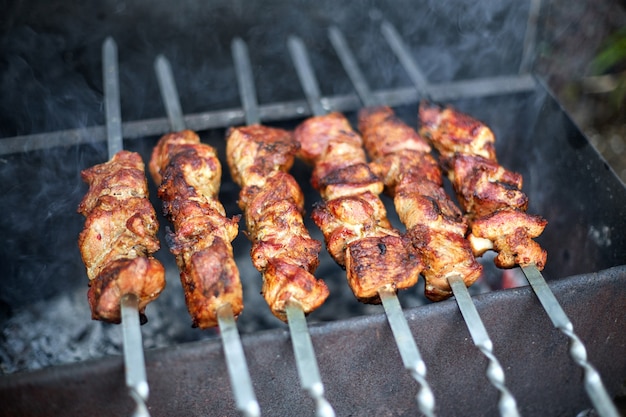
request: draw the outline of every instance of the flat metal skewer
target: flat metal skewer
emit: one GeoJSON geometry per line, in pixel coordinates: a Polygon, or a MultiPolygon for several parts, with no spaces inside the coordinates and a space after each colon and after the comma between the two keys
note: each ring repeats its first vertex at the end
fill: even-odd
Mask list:
{"type": "MultiPolygon", "coordinates": [[[[253,387],[235,318],[230,303],[225,303],[218,308],[217,315],[220,332],[232,389],[237,407],[242,414],[247,417],[260,417],[260,408],[253,387]]],[[[169,61],[160,54],[155,61],[155,69],[158,79],[163,102],[173,131],[180,131],[186,128],[182,110],[173,75],[169,61]]]]}
{"type": "Polygon", "coordinates": [[[573,325],[560,305],[554,294],[549,287],[544,277],[535,265],[520,267],[554,326],[569,338],[571,343],[569,353],[572,358],[584,371],[584,383],[585,389],[597,413],[602,417],[620,417],[617,409],[607,391],[598,372],[590,363],[587,359],[587,354],[586,349],[582,341],[574,332],[573,325]]]}
{"type": "MultiPolygon", "coordinates": [[[[287,303],[286,313],[298,372],[302,389],[308,392],[316,403],[316,417],[334,417],[335,413],[331,405],[324,397],[324,386],[322,382],[315,354],[303,309],[299,303],[295,301],[287,303]]],[[[231,48],[235,64],[240,95],[244,109],[246,125],[260,124],[256,91],[247,46],[241,38],[235,38],[232,43],[231,48]]]]}
{"type": "MultiPolygon", "coordinates": [[[[586,347],[574,332],[572,324],[553,294],[539,270],[532,265],[521,268],[543,307],[556,328],[565,334],[571,341],[570,355],[576,363],[584,369],[584,385],[588,395],[599,415],[603,417],[619,417],[618,412],[604,386],[598,373],[587,360],[586,347]]],[[[412,80],[416,88],[420,94],[428,92],[427,81],[414,59],[395,28],[388,22],[384,22],[381,27],[383,34],[412,80]]],[[[539,1],[533,0],[530,13],[536,13],[539,1]]]]}
{"type": "MultiPolygon", "coordinates": [[[[416,398],[420,412],[429,417],[434,416],[435,402],[434,396],[426,378],[426,366],[420,354],[405,317],[395,291],[383,286],[378,292],[383,304],[384,309],[402,359],[403,364],[413,377],[420,385],[420,389],[416,398]]],[[[288,45],[297,73],[314,116],[319,116],[327,113],[320,99],[321,95],[317,80],[311,66],[305,46],[301,39],[291,35],[288,40],[288,45]]]]}
{"type": "MultiPolygon", "coordinates": [[[[488,380],[500,391],[499,407],[501,415],[508,417],[519,417],[515,399],[505,387],[504,371],[493,353],[493,344],[473,303],[461,276],[453,276],[448,279],[462,314],[475,344],[490,361],[487,371],[488,380]]],[[[372,93],[363,74],[342,33],[337,27],[331,27],[329,31],[329,37],[349,77],[353,82],[356,90],[364,105],[369,106],[379,105],[372,93]]]]}
{"type": "MultiPolygon", "coordinates": [[[[149,412],[146,404],[149,394],[149,386],[147,381],[138,307],[138,298],[133,294],[126,294],[121,297],[121,321],[123,337],[123,346],[126,384],[130,395],[137,405],[132,416],[136,417],[149,417],[149,412]]],[[[117,47],[115,41],[110,37],[105,40],[102,48],[103,70],[103,79],[105,102],[108,153],[109,159],[123,149],[120,102],[118,63],[117,47]]]]}

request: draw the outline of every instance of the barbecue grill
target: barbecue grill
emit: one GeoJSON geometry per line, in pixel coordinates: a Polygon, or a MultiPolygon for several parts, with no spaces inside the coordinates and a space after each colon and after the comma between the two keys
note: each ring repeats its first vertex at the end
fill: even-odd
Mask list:
{"type": "MultiPolygon", "coordinates": [[[[20,4],[7,14],[3,44],[6,68],[2,81],[0,158],[5,214],[0,222],[5,241],[1,255],[0,319],[2,323],[0,415],[130,415],[134,405],[125,388],[120,327],[89,320],[85,271],[75,242],[84,222],[75,209],[87,187],[80,181],[80,170],[107,159],[101,80],[101,45],[109,35],[118,43],[124,147],[139,152],[146,162],[158,138],[169,130],[152,63],[160,53],[171,61],[188,128],[195,130],[224,157],[226,127],[246,123],[229,44],[238,36],[248,43],[263,123],[291,129],[311,114],[287,49],[288,36],[298,35],[307,47],[327,108],[343,112],[354,122],[362,104],[329,41],[327,31],[331,25],[342,29],[376,98],[394,107],[400,117],[415,127],[418,104],[425,91],[432,100],[452,105],[487,123],[494,131],[500,164],[523,175],[531,211],[550,221],[539,242],[549,253],[544,275],[587,349],[588,360],[599,372],[607,390],[618,406],[624,402],[626,377],[626,334],[623,321],[626,308],[626,188],[574,124],[540,78],[529,72],[538,2],[449,2],[426,5],[370,1],[357,7],[315,2],[293,5],[278,1],[255,5],[224,1],[201,6],[191,1],[173,6],[166,2],[102,2],[97,5],[36,3],[20,4]],[[394,24],[427,80],[426,91],[418,90],[380,31],[384,20],[394,24]]],[[[325,279],[332,293],[326,303],[307,319],[327,397],[338,415],[418,415],[415,397],[419,387],[405,370],[381,306],[359,305],[346,284],[343,271],[323,251],[316,275],[325,279]]],[[[519,270],[499,271],[486,256],[484,278],[468,290],[493,342],[494,352],[505,372],[507,385],[524,416],[594,415],[583,385],[583,369],[569,356],[569,339],[555,328],[519,270]]],[[[162,248],[157,257],[166,265],[168,285],[161,297],[147,308],[148,323],[142,326],[152,415],[237,415],[218,332],[191,329],[175,265],[165,243],[166,220],[160,217],[162,248]]],[[[399,294],[409,326],[428,369],[428,380],[437,400],[437,416],[498,415],[498,393],[486,376],[487,359],[476,349],[454,299],[434,304],[424,300],[422,284],[399,294]]],[[[300,389],[287,326],[272,316],[260,294],[261,278],[249,260],[250,242],[240,233],[234,247],[244,287],[245,311],[237,321],[252,380],[263,416],[314,415],[314,401],[300,389]]],[[[225,169],[220,197],[229,215],[241,213],[236,203],[239,191],[225,169]]],[[[298,162],[291,171],[305,192],[308,214],[319,197],[309,184],[310,168],[298,162]]],[[[305,215],[312,237],[323,240],[318,229],[305,215]]],[[[152,183],[151,195],[158,212],[161,206],[152,183]]]]}

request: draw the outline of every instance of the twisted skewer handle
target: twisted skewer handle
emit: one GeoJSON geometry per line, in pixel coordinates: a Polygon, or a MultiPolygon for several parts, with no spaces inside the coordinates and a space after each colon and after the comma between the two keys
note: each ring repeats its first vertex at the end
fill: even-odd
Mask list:
{"type": "Polygon", "coordinates": [[[426,379],[426,366],[420,354],[407,322],[396,294],[393,290],[384,288],[379,290],[379,294],[384,308],[405,368],[409,371],[411,375],[420,385],[420,389],[416,397],[419,409],[426,416],[431,417],[435,415],[435,401],[433,393],[426,379]]]}
{"type": "Polygon", "coordinates": [[[462,278],[458,274],[447,278],[448,280],[474,343],[484,355],[488,358],[489,362],[486,374],[489,380],[494,387],[500,391],[499,410],[501,415],[507,417],[518,417],[519,415],[515,399],[505,385],[505,378],[503,369],[493,353],[493,344],[482,321],[470,296],[466,286],[462,278]]]}
{"type": "Polygon", "coordinates": [[[286,310],[295,358],[302,388],[308,392],[314,400],[316,404],[316,417],[334,417],[335,413],[331,405],[324,397],[324,387],[321,378],[310,335],[308,329],[304,313],[299,304],[290,301],[287,306],[286,310]]]}
{"type": "Polygon", "coordinates": [[[535,265],[521,267],[523,272],[553,324],[558,329],[570,339],[571,343],[569,353],[572,358],[584,371],[584,385],[588,395],[596,410],[601,417],[619,417],[619,414],[604,386],[600,376],[596,369],[589,363],[585,346],[581,340],[574,332],[573,325],[558,302],[543,276],[535,265]]]}

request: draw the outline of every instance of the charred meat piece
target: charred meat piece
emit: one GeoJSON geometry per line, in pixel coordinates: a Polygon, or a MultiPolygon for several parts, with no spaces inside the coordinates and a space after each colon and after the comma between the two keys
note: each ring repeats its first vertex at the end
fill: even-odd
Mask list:
{"type": "Polygon", "coordinates": [[[230,304],[236,318],[243,310],[242,288],[237,267],[233,258],[232,240],[238,235],[238,217],[227,218],[224,208],[218,199],[221,177],[221,165],[214,148],[202,143],[195,132],[187,130],[165,135],[161,138],[154,149],[150,163],[150,169],[154,180],[158,186],[158,194],[163,202],[164,213],[173,225],[174,231],[168,234],[170,249],[176,259],[188,309],[194,327],[209,328],[217,325],[217,311],[222,305],[230,304]]]}
{"type": "Polygon", "coordinates": [[[522,190],[522,175],[509,171],[497,163],[494,144],[496,139],[490,129],[481,122],[451,108],[443,108],[426,103],[421,103],[419,115],[423,133],[441,153],[442,166],[447,170],[462,207],[470,224],[471,233],[468,237],[474,253],[478,256],[491,249],[498,253],[494,261],[500,268],[509,268],[534,264],[541,271],[544,267],[548,254],[533,239],[541,234],[547,223],[543,218],[525,213],[528,205],[528,198],[522,190]]]}
{"type": "Polygon", "coordinates": [[[482,272],[482,266],[476,262],[468,242],[465,238],[467,226],[461,212],[447,195],[442,187],[441,171],[433,157],[429,154],[430,149],[416,131],[398,119],[389,107],[374,107],[361,110],[359,114],[359,129],[362,133],[366,149],[373,160],[372,164],[385,180],[386,192],[394,198],[394,205],[401,221],[407,229],[406,235],[410,238],[416,253],[424,267],[422,274],[425,279],[425,294],[430,300],[437,301],[450,297],[452,293],[447,278],[453,275],[461,275],[467,287],[476,281],[482,272]]]}
{"type": "Polygon", "coordinates": [[[378,290],[382,288],[405,289],[415,285],[422,267],[419,260],[410,248],[410,242],[389,224],[385,208],[378,195],[384,189],[384,184],[368,165],[361,137],[354,131],[345,117],[337,112],[322,116],[312,117],[300,124],[295,131],[296,140],[301,145],[298,155],[314,167],[311,183],[320,193],[324,202],[316,207],[312,215],[314,221],[324,234],[327,249],[335,261],[347,270],[347,280],[356,298],[365,303],[379,303],[378,290]]]}
{"type": "Polygon", "coordinates": [[[444,108],[427,102],[422,102],[419,109],[419,119],[421,123],[420,133],[425,139],[429,140],[445,159],[457,153],[480,156],[495,161],[496,157],[495,148],[495,137],[492,131],[481,122],[465,114],[448,107],[444,108]]]}
{"type": "Polygon", "coordinates": [[[157,298],[165,286],[165,272],[162,264],[151,255],[161,247],[157,238],[158,224],[155,211],[148,199],[148,190],[144,164],[139,154],[121,150],[108,162],[94,166],[81,172],[82,179],[89,184],[89,189],[78,207],[78,212],[86,217],[84,228],[79,237],[78,243],[81,254],[90,282],[88,297],[93,319],[116,323],[121,321],[120,298],[127,294],[133,294],[139,298],[139,310],[145,322],[144,312],[148,303],[157,298]]]}
{"type": "Polygon", "coordinates": [[[293,164],[298,145],[289,131],[258,125],[244,127],[232,128],[227,132],[227,161],[233,178],[241,188],[239,205],[245,214],[248,236],[252,242],[251,255],[253,264],[263,277],[262,293],[273,314],[281,320],[286,321],[286,307],[289,302],[299,303],[306,315],[321,306],[330,293],[324,282],[315,278],[313,274],[319,263],[319,252],[322,244],[310,237],[303,221],[304,196],[296,181],[288,172],[293,164]]]}

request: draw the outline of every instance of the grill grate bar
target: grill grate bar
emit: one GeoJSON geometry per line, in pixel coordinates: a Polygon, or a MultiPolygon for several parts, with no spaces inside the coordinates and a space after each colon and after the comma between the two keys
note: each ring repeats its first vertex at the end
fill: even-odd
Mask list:
{"type": "MultiPolygon", "coordinates": [[[[451,101],[466,98],[474,98],[530,92],[536,90],[537,82],[531,74],[522,75],[508,75],[467,80],[461,80],[437,84],[429,84],[427,89],[430,99],[438,101],[451,101]]],[[[106,141],[106,127],[100,125],[4,138],[0,139],[0,156],[65,146],[73,146],[106,141]]],[[[231,108],[186,115],[183,115],[185,125],[190,129],[197,131],[228,127],[246,122],[244,108],[231,108]]],[[[307,117],[313,114],[306,100],[293,100],[260,105],[258,109],[261,122],[282,121],[307,117]]],[[[122,133],[125,140],[141,138],[148,136],[159,136],[171,131],[169,120],[164,117],[159,118],[122,122],[122,133]]],[[[390,106],[410,105],[419,101],[422,97],[413,86],[375,91],[371,93],[378,101],[386,103],[390,106]]],[[[321,102],[330,109],[342,112],[356,111],[362,105],[359,97],[353,93],[349,94],[320,97],[321,102]]]]}

